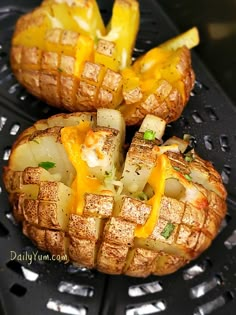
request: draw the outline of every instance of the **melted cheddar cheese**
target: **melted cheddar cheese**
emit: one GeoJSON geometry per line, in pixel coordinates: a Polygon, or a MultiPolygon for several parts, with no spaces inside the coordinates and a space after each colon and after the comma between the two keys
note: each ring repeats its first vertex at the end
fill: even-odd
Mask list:
{"type": "Polygon", "coordinates": [[[82,158],[86,161],[90,168],[91,167],[101,166],[106,163],[107,163],[106,156],[106,154],[103,147],[106,139],[106,136],[110,134],[110,132],[109,131],[99,130],[97,131],[89,130],[86,135],[84,142],[82,146],[82,158]]]}
{"type": "MultiPolygon", "coordinates": [[[[61,128],[61,140],[70,160],[76,171],[76,177],[72,184],[72,188],[75,193],[75,199],[74,199],[71,212],[79,214],[83,214],[84,202],[84,197],[85,193],[101,193],[110,194],[111,191],[105,189],[104,184],[96,178],[91,176],[89,168],[88,157],[83,157],[83,150],[85,146],[87,150],[98,150],[97,146],[104,136],[103,131],[96,132],[92,131],[89,122],[81,122],[79,125],[61,128]]],[[[155,226],[159,216],[161,199],[164,193],[165,185],[165,181],[169,174],[172,168],[168,158],[163,152],[171,148],[171,149],[175,150],[177,146],[168,146],[160,150],[156,165],[153,169],[147,183],[154,189],[154,196],[146,202],[153,207],[149,217],[144,225],[137,226],[135,232],[135,236],[141,238],[147,238],[152,232],[155,226]]],[[[103,155],[98,154],[97,158],[102,160],[103,155]]],[[[159,151],[158,146],[157,149],[159,151]]]]}
{"type": "Polygon", "coordinates": [[[81,147],[85,140],[87,134],[91,129],[89,122],[82,122],[76,126],[65,127],[61,129],[61,140],[71,162],[75,169],[77,174],[72,185],[73,190],[75,193],[75,199],[72,208],[72,212],[79,214],[83,214],[84,202],[84,197],[85,193],[98,193],[104,188],[102,184],[99,180],[95,178],[90,176],[89,172],[89,168],[86,162],[82,158],[81,151],[81,147]]]}
{"type": "Polygon", "coordinates": [[[154,196],[146,202],[153,207],[152,208],[152,209],[148,219],[147,219],[146,223],[142,226],[137,226],[135,232],[135,236],[141,238],[147,238],[152,232],[157,222],[159,216],[160,204],[162,195],[163,197],[165,186],[165,181],[169,165],[169,161],[167,157],[163,154],[162,154],[158,157],[157,162],[155,167],[154,167],[148,180],[149,185],[150,184],[154,191],[154,196]]]}

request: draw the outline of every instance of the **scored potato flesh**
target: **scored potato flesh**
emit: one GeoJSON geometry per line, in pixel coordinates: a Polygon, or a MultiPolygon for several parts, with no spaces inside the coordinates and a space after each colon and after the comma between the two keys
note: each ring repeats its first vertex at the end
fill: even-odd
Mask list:
{"type": "Polygon", "coordinates": [[[86,1],[82,0],[71,2],[67,0],[55,1],[43,1],[41,5],[31,12],[22,16],[17,22],[12,42],[11,57],[11,65],[16,77],[31,93],[55,107],[61,107],[73,112],[93,110],[99,107],[115,108],[122,102],[122,78],[119,70],[130,65],[132,53],[139,25],[139,3],[135,0],[116,0],[113,7],[113,11],[109,27],[105,28],[98,6],[95,0],[86,1]]]}
{"type": "MultiPolygon", "coordinates": [[[[168,122],[175,120],[180,117],[184,107],[188,100],[195,81],[195,76],[191,64],[191,58],[189,49],[185,46],[183,46],[174,51],[169,51],[162,48],[155,48],[139,58],[134,62],[132,75],[137,77],[137,82],[141,82],[140,84],[136,84],[131,88],[129,88],[128,83],[124,85],[124,94],[125,104],[122,104],[120,109],[124,116],[128,124],[136,124],[144,117],[148,114],[153,114],[162,118],[168,122]]],[[[128,82],[132,79],[131,72],[124,70],[123,74],[124,78],[124,82],[128,82]]]]}
{"type": "Polygon", "coordinates": [[[19,18],[13,35],[10,60],[12,69],[18,81],[32,94],[51,105],[71,112],[82,111],[91,111],[101,108],[118,108],[123,114],[128,125],[140,124],[147,114],[157,115],[170,122],[179,118],[188,100],[195,81],[195,77],[191,63],[190,49],[196,46],[199,42],[198,30],[194,28],[152,49],[139,58],[132,64],[132,55],[140,22],[139,4],[137,0],[115,0],[113,7],[112,14],[109,24],[105,27],[95,0],[79,0],[72,2],[68,0],[59,1],[55,0],[44,0],[40,6],[19,18]]]}
{"type": "MultiPolygon", "coordinates": [[[[23,223],[23,231],[40,249],[48,251],[52,254],[67,254],[69,260],[79,265],[100,270],[106,273],[144,277],[150,274],[163,275],[173,272],[202,253],[211,243],[217,234],[226,212],[226,192],[219,175],[210,162],[205,161],[198,156],[194,150],[183,153],[186,144],[183,140],[173,137],[160,147],[160,139],[144,140],[145,132],[142,128],[136,133],[125,157],[122,151],[124,140],[124,123],[118,111],[100,109],[97,118],[95,114],[60,114],[39,122],[24,132],[13,147],[8,166],[4,168],[4,181],[16,220],[23,223]],[[85,126],[86,125],[87,134],[93,132],[96,136],[105,131],[111,132],[115,146],[111,144],[100,149],[102,153],[109,156],[105,164],[97,164],[103,170],[98,174],[99,180],[92,191],[81,186],[84,183],[77,183],[76,177],[88,184],[82,177],[83,171],[71,163],[71,157],[65,149],[61,135],[63,128],[85,126]],[[155,178],[161,160],[165,161],[165,167],[161,169],[164,173],[162,177],[155,178]],[[154,188],[155,179],[164,181],[164,191],[158,191],[158,185],[154,188]],[[39,162],[55,162],[47,171],[39,162]],[[115,163],[118,155],[120,163],[115,163]],[[142,227],[146,233],[142,235],[142,227]],[[82,203],[77,199],[82,197],[82,203]],[[111,172],[111,164],[114,168],[111,172]]],[[[157,130],[163,130],[161,119],[150,116],[150,120],[144,122],[144,126],[155,126],[154,121],[156,118],[157,130]]],[[[94,176],[94,168],[88,166],[86,176],[94,176]]]]}

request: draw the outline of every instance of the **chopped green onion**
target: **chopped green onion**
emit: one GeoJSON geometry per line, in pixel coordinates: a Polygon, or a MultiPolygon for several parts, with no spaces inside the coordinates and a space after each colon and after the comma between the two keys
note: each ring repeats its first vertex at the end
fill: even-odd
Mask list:
{"type": "Polygon", "coordinates": [[[186,155],[188,156],[185,156],[185,161],[188,162],[192,162],[193,161],[193,157],[189,156],[191,155],[186,155]]]}
{"type": "Polygon", "coordinates": [[[155,132],[149,129],[145,131],[143,136],[144,140],[154,140],[155,138],[155,132]]]}
{"type": "Polygon", "coordinates": [[[147,201],[148,200],[148,196],[143,192],[139,192],[137,195],[137,198],[141,200],[142,201],[147,201]]]}
{"type": "Polygon", "coordinates": [[[180,168],[176,166],[173,166],[173,169],[177,171],[180,171],[180,168]]]}
{"type": "Polygon", "coordinates": [[[175,229],[175,225],[170,222],[168,223],[167,223],[165,227],[161,233],[161,237],[162,236],[166,239],[168,239],[170,237],[174,230],[175,229]]]}
{"type": "Polygon", "coordinates": [[[192,162],[194,159],[194,157],[192,153],[191,152],[187,152],[189,153],[185,154],[185,161],[188,162],[192,162]]]}
{"type": "Polygon", "coordinates": [[[41,162],[37,165],[40,167],[45,168],[43,169],[48,170],[55,167],[56,165],[56,163],[48,161],[44,161],[46,162],[41,162]]]}
{"type": "Polygon", "coordinates": [[[188,174],[185,174],[184,176],[188,181],[192,181],[192,177],[188,174]]]}

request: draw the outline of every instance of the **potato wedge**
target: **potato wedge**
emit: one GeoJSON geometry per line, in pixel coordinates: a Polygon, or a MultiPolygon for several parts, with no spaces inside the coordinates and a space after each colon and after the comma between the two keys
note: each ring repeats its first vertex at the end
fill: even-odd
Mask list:
{"type": "Polygon", "coordinates": [[[216,236],[226,212],[226,192],[220,176],[210,163],[200,158],[193,149],[185,154],[186,142],[174,136],[162,146],[160,138],[164,131],[163,120],[149,114],[134,136],[127,153],[122,150],[125,138],[124,121],[119,111],[111,109],[98,109],[97,115],[88,113],[60,114],[38,123],[24,132],[13,147],[8,165],[4,169],[3,179],[12,205],[14,217],[23,224],[23,233],[27,236],[41,249],[57,255],[67,255],[68,259],[74,263],[110,274],[124,274],[137,277],[145,277],[151,274],[162,275],[172,273],[199,255],[208,247],[216,236]]]}

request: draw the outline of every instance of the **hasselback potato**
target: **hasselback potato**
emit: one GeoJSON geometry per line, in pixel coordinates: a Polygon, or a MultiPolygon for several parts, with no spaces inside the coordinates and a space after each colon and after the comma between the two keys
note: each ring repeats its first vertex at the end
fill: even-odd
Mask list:
{"type": "Polygon", "coordinates": [[[56,255],[67,255],[68,259],[76,264],[111,274],[123,274],[140,277],[144,277],[150,274],[161,275],[172,273],[199,255],[209,246],[216,235],[226,211],[226,192],[220,176],[211,163],[200,158],[194,150],[190,150],[186,141],[173,137],[162,143],[161,139],[165,128],[165,121],[153,115],[147,115],[139,129],[134,135],[127,152],[124,152],[125,132],[125,124],[120,112],[112,109],[98,109],[97,113],[85,113],[59,114],[37,122],[31,127],[23,132],[13,146],[8,165],[4,169],[4,181],[16,220],[22,223],[24,233],[41,249],[56,255]]]}
{"type": "Polygon", "coordinates": [[[188,100],[194,84],[194,74],[191,64],[191,57],[189,49],[197,45],[199,41],[197,29],[195,28],[151,50],[139,58],[132,65],[132,55],[139,26],[140,15],[138,1],[134,0],[115,0],[110,22],[106,28],[95,0],[44,0],[40,6],[19,18],[17,22],[12,40],[11,55],[11,67],[18,81],[31,93],[42,100],[53,106],[73,112],[80,111],[93,111],[101,107],[120,109],[125,117],[126,124],[140,124],[146,114],[152,113],[170,122],[177,119],[181,114],[188,100]]]}

